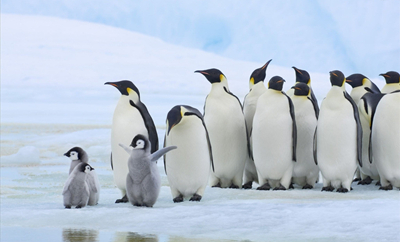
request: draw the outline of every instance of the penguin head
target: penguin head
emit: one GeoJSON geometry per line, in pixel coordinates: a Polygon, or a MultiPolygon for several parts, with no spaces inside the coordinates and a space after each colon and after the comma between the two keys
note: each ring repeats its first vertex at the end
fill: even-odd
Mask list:
{"type": "Polygon", "coordinates": [[[148,140],[144,135],[140,134],[137,134],[133,139],[131,143],[131,146],[135,149],[142,149],[146,150],[148,146],[149,141],[148,140]]]}
{"type": "Polygon", "coordinates": [[[134,101],[140,100],[140,93],[138,89],[131,81],[127,80],[121,80],[123,81],[113,82],[106,82],[105,85],[111,85],[115,87],[120,91],[121,95],[128,96],[133,100],[136,100],[134,101]]]}
{"type": "Polygon", "coordinates": [[[343,73],[342,72],[338,70],[335,70],[330,72],[330,78],[331,84],[332,86],[336,86],[343,87],[345,82],[345,78],[343,73]]]}
{"type": "Polygon", "coordinates": [[[393,71],[389,71],[389,72],[382,74],[379,75],[384,77],[387,84],[394,83],[400,83],[400,74],[397,72],[393,71]]]}
{"type": "Polygon", "coordinates": [[[78,147],[73,147],[63,155],[69,157],[72,161],[76,160],[80,160],[84,162],[87,162],[87,155],[85,151],[82,148],[78,147]]]}
{"type": "Polygon", "coordinates": [[[279,91],[282,91],[283,87],[283,85],[285,81],[282,77],[278,76],[273,76],[275,77],[272,77],[268,83],[268,88],[271,89],[279,91]]]}
{"type": "Polygon", "coordinates": [[[253,71],[250,77],[250,88],[256,84],[260,82],[263,82],[266,76],[266,70],[269,64],[272,60],[272,59],[265,64],[261,67],[253,71]]]}
{"type": "Polygon", "coordinates": [[[186,117],[194,115],[201,119],[203,118],[200,112],[196,109],[190,106],[184,105],[176,105],[168,112],[166,121],[167,125],[167,134],[168,136],[171,130],[171,129],[186,119],[186,117]]]}
{"type": "Polygon", "coordinates": [[[295,83],[297,84],[293,87],[294,89],[294,95],[299,96],[308,96],[310,93],[310,89],[308,85],[304,83],[300,82],[299,83],[295,83]]]}
{"type": "Polygon", "coordinates": [[[292,68],[295,70],[296,78],[296,83],[299,82],[309,84],[310,82],[310,76],[308,72],[304,70],[299,69],[293,66],[292,68]]]}
{"type": "Polygon", "coordinates": [[[195,73],[200,73],[204,75],[211,84],[217,83],[226,82],[226,78],[224,74],[219,70],[214,68],[206,70],[196,70],[195,73]]]}
{"type": "Polygon", "coordinates": [[[86,163],[80,163],[79,166],[79,168],[78,168],[80,172],[89,173],[93,170],[95,169],[88,164],[86,163]]]}
{"type": "Polygon", "coordinates": [[[353,87],[351,88],[355,88],[361,86],[365,83],[365,79],[369,79],[365,76],[357,73],[358,74],[353,74],[347,77],[346,78],[346,83],[350,84],[353,87]]]}

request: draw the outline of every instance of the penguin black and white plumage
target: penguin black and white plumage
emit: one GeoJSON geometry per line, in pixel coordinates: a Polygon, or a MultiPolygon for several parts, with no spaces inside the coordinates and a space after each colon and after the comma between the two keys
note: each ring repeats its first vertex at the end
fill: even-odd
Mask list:
{"type": "Polygon", "coordinates": [[[253,149],[253,154],[255,165],[257,169],[260,187],[256,188],[259,190],[268,190],[272,187],[275,190],[284,190],[288,189],[291,183],[294,162],[296,161],[296,145],[297,137],[295,116],[293,104],[290,98],[281,90],[285,81],[282,77],[275,76],[270,79],[268,86],[268,90],[259,97],[256,110],[253,121],[252,139],[253,149]]]}
{"type": "Polygon", "coordinates": [[[351,190],[351,185],[357,166],[357,162],[361,165],[362,145],[361,147],[362,137],[362,128],[360,122],[358,109],[355,103],[345,89],[345,78],[342,72],[336,70],[330,72],[330,79],[332,87],[327,94],[326,98],[322,102],[319,115],[314,143],[315,154],[315,158],[323,177],[323,191],[333,191],[336,187],[338,192],[347,192],[351,190]]]}
{"type": "Polygon", "coordinates": [[[87,176],[93,169],[89,164],[81,162],[75,167],[69,176],[66,182],[62,192],[64,204],[65,208],[69,209],[73,206],[76,206],[76,208],[81,208],[86,206],[88,202],[89,198],[90,190],[97,192],[94,186],[89,187],[87,176]]]}
{"type": "Polygon", "coordinates": [[[170,186],[172,196],[174,202],[181,202],[186,198],[190,198],[190,201],[200,201],[204,194],[209,178],[210,172],[213,167],[213,160],[211,146],[207,129],[203,120],[202,114],[196,109],[190,106],[184,105],[177,105],[170,110],[167,115],[167,128],[164,145],[167,146],[176,146],[180,148],[175,151],[168,153],[164,156],[164,166],[170,186]]]}
{"type": "MultiPolygon", "coordinates": [[[[89,196],[88,205],[92,206],[98,204],[100,192],[100,185],[97,174],[94,168],[88,173],[88,175],[87,176],[90,194],[89,196]],[[91,189],[92,185],[95,189],[91,189]]],[[[83,163],[88,163],[88,156],[86,152],[80,147],[73,147],[63,155],[66,156],[70,158],[71,160],[70,168],[69,173],[70,174],[78,164],[83,163]]]]}
{"type": "Polygon", "coordinates": [[[382,89],[381,92],[384,93],[390,93],[397,90],[400,90],[400,75],[398,72],[394,71],[388,71],[388,72],[381,74],[379,74],[385,78],[386,83],[382,89]]]}
{"type": "Polygon", "coordinates": [[[292,177],[292,182],[303,187],[303,189],[312,189],[319,178],[319,167],[315,164],[313,156],[313,141],[315,130],[317,126],[317,116],[318,104],[311,99],[311,91],[307,84],[299,82],[293,87],[294,91],[294,94],[291,98],[293,103],[295,114],[297,134],[296,161],[294,165],[292,177]]]}
{"type": "Polygon", "coordinates": [[[381,186],[380,189],[385,190],[391,190],[395,187],[400,188],[400,125],[400,91],[394,91],[383,96],[380,100],[377,106],[373,121],[372,128],[371,140],[373,160],[377,168],[379,173],[381,186]]]}
{"type": "MultiPolygon", "coordinates": [[[[245,96],[243,106],[243,112],[245,117],[247,129],[248,138],[251,142],[251,138],[250,136],[252,128],[254,115],[255,113],[257,103],[259,96],[263,94],[267,89],[264,84],[264,80],[266,75],[266,70],[269,64],[273,60],[269,60],[267,63],[260,68],[254,70],[250,77],[249,84],[249,89],[250,87],[249,93],[245,96]]],[[[244,183],[243,188],[248,189],[252,188],[252,183],[253,181],[258,183],[258,177],[256,168],[254,162],[253,158],[249,156],[249,158],[245,165],[244,174],[244,183]]]]}
{"type": "Polygon", "coordinates": [[[151,144],[146,136],[139,134],[134,137],[129,147],[121,143],[119,145],[129,154],[129,158],[128,162],[129,172],[126,178],[126,193],[130,203],[135,206],[141,206],[152,207],[155,203],[159,195],[161,184],[161,179],[156,161],[166,153],[173,149],[177,148],[176,146],[166,147],[151,154],[151,144]]]}
{"type": "Polygon", "coordinates": [[[249,145],[247,137],[246,126],[241,104],[238,98],[229,91],[228,84],[225,76],[219,69],[210,69],[196,72],[203,74],[212,85],[211,90],[206,99],[204,107],[204,121],[208,130],[213,154],[214,167],[215,169],[210,176],[210,184],[212,187],[233,188],[241,188],[242,184],[244,167],[249,155],[249,145]]]}
{"type": "Polygon", "coordinates": [[[129,202],[126,196],[126,177],[128,173],[128,164],[127,164],[129,156],[119,145],[119,143],[125,144],[129,144],[137,134],[141,134],[145,136],[149,139],[151,144],[150,151],[153,152],[158,150],[158,138],[155,125],[146,107],[140,100],[140,94],[138,88],[130,81],[125,80],[117,82],[106,82],[105,84],[111,85],[115,87],[120,91],[121,95],[114,112],[112,125],[111,140],[111,165],[113,170],[114,180],[117,186],[120,190],[122,194],[122,198],[116,200],[116,203],[125,202],[129,202]]]}

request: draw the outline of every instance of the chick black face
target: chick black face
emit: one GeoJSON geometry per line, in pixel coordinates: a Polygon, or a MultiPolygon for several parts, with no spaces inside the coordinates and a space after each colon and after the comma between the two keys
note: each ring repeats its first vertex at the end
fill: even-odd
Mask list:
{"type": "Polygon", "coordinates": [[[198,70],[194,72],[196,73],[200,73],[204,75],[211,84],[215,83],[219,83],[224,79],[226,79],[225,75],[219,70],[214,68],[206,70],[198,70]]]}
{"type": "Polygon", "coordinates": [[[341,71],[337,70],[335,70],[330,72],[330,79],[332,86],[337,86],[342,87],[344,85],[345,79],[344,75],[341,71]]]}
{"type": "Polygon", "coordinates": [[[389,72],[383,74],[379,74],[384,77],[387,84],[396,83],[400,83],[400,74],[397,72],[393,71],[389,71],[389,72]]]}
{"type": "Polygon", "coordinates": [[[310,81],[310,76],[308,72],[304,70],[299,69],[295,67],[291,67],[295,70],[296,78],[296,82],[299,82],[308,84],[310,81]]]}
{"type": "Polygon", "coordinates": [[[148,145],[147,139],[144,135],[140,134],[139,134],[137,135],[133,138],[133,139],[131,143],[131,146],[135,149],[142,149],[146,150],[146,149],[148,145]]]}
{"type": "Polygon", "coordinates": [[[74,147],[72,148],[65,153],[64,156],[68,156],[70,159],[72,154],[75,158],[75,154],[77,154],[77,159],[81,159],[84,153],[83,149],[79,147],[74,147]]]}
{"type": "Polygon", "coordinates": [[[294,95],[299,96],[308,96],[310,92],[310,89],[307,84],[303,83],[298,83],[293,87],[294,89],[294,95]]]}
{"type": "Polygon", "coordinates": [[[84,163],[80,163],[79,166],[81,167],[77,168],[80,170],[79,171],[87,173],[95,169],[88,164],[84,163]]]}
{"type": "Polygon", "coordinates": [[[266,76],[266,70],[269,64],[272,60],[271,58],[264,66],[263,66],[253,71],[250,77],[250,82],[254,85],[264,80],[266,76]]]}
{"type": "Polygon", "coordinates": [[[275,76],[271,78],[268,84],[268,88],[271,89],[279,91],[282,91],[283,87],[283,85],[285,81],[282,77],[279,76],[275,76]]]}
{"type": "Polygon", "coordinates": [[[366,79],[367,77],[361,74],[353,74],[347,77],[346,78],[346,82],[352,86],[354,88],[358,87],[363,85],[365,77],[366,79]]]}
{"type": "Polygon", "coordinates": [[[140,94],[138,89],[131,81],[127,80],[121,80],[123,81],[113,82],[106,82],[105,85],[111,85],[115,87],[119,90],[122,95],[124,95],[128,96],[130,94],[128,93],[132,91],[136,92],[139,97],[140,97],[140,94]]]}

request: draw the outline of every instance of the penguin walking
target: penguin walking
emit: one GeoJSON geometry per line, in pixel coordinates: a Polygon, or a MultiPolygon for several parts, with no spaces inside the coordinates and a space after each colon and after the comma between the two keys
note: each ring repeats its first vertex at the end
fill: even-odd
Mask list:
{"type": "Polygon", "coordinates": [[[130,203],[135,206],[141,206],[152,207],[155,203],[159,195],[161,184],[161,180],[156,161],[167,152],[177,148],[176,146],[167,147],[157,151],[152,154],[150,152],[151,148],[151,144],[145,135],[138,134],[133,139],[129,147],[121,143],[119,145],[129,154],[129,158],[128,162],[129,172],[126,178],[126,193],[130,203]]]}
{"type": "MultiPolygon", "coordinates": [[[[267,89],[264,84],[264,80],[266,75],[266,70],[269,64],[273,60],[271,59],[264,65],[260,68],[254,70],[250,77],[249,86],[250,89],[248,94],[245,96],[243,106],[243,111],[245,118],[247,130],[248,139],[250,140],[250,147],[251,145],[251,138],[250,136],[252,128],[254,115],[255,113],[257,103],[259,96],[263,94],[267,89]]],[[[258,183],[258,179],[257,172],[254,162],[253,157],[250,156],[245,165],[244,174],[244,178],[243,176],[244,181],[243,188],[246,189],[251,189],[253,181],[258,183]]]]}
{"type": "Polygon", "coordinates": [[[381,92],[384,93],[390,93],[397,90],[400,90],[400,75],[398,72],[394,71],[388,71],[388,72],[381,74],[380,75],[384,77],[386,82],[385,86],[383,87],[381,92]]]}
{"type": "Polygon", "coordinates": [[[204,109],[204,121],[208,130],[213,153],[214,169],[210,176],[210,184],[212,187],[233,188],[241,188],[242,186],[244,167],[249,155],[249,143],[247,137],[245,121],[241,104],[238,98],[230,92],[225,75],[219,69],[207,69],[209,70],[195,71],[204,75],[212,85],[211,90],[206,99],[204,109]]]}
{"type": "MultiPolygon", "coordinates": [[[[100,191],[100,185],[97,174],[94,168],[92,168],[90,172],[87,175],[88,182],[89,188],[90,193],[88,203],[87,205],[93,206],[98,204],[100,191]],[[91,189],[92,185],[96,189],[91,189]]],[[[88,156],[86,152],[80,147],[73,147],[64,154],[64,156],[70,157],[71,161],[69,173],[70,174],[78,164],[83,163],[88,163],[88,156]]]]}
{"type": "Polygon", "coordinates": [[[253,121],[252,139],[253,149],[253,154],[255,165],[257,169],[260,187],[256,188],[259,190],[268,190],[272,187],[275,190],[284,190],[288,189],[291,183],[294,162],[296,161],[296,145],[297,137],[295,116],[293,104],[291,100],[282,90],[283,84],[285,81],[281,76],[273,76],[268,83],[268,90],[259,97],[253,121]]]}
{"type": "Polygon", "coordinates": [[[391,190],[395,187],[400,188],[400,154],[399,150],[400,144],[400,100],[400,91],[394,91],[382,97],[377,106],[373,122],[371,138],[373,158],[373,162],[375,162],[380,176],[381,190],[391,190]]]}
{"type": "Polygon", "coordinates": [[[167,115],[167,130],[165,136],[165,146],[173,145],[180,148],[174,152],[170,152],[164,156],[164,167],[169,182],[172,195],[174,202],[183,202],[185,197],[190,197],[190,201],[200,201],[202,198],[209,179],[210,172],[213,167],[213,160],[211,146],[207,129],[203,120],[202,114],[196,109],[190,106],[184,105],[177,105],[170,110],[167,115]]]}
{"type": "Polygon", "coordinates": [[[81,208],[86,206],[88,202],[89,198],[90,191],[97,192],[95,186],[89,186],[87,176],[93,169],[89,164],[82,162],[75,167],[69,176],[66,182],[62,192],[64,203],[65,208],[70,209],[72,205],[77,207],[75,208],[81,208]]]}
{"type": "Polygon", "coordinates": [[[351,190],[351,185],[357,166],[357,161],[362,166],[361,154],[362,130],[359,117],[359,113],[356,105],[348,93],[346,92],[344,84],[346,80],[342,72],[336,70],[330,72],[330,80],[332,86],[326,97],[321,104],[320,113],[318,120],[316,133],[314,142],[315,154],[315,158],[323,177],[323,186],[322,191],[333,191],[336,187],[338,192],[344,193],[351,190]]]}
{"type": "Polygon", "coordinates": [[[151,145],[150,150],[152,153],[158,150],[158,138],[156,128],[152,119],[145,105],[140,100],[140,94],[138,88],[130,81],[125,80],[117,82],[106,82],[105,84],[114,86],[120,91],[121,95],[114,112],[112,125],[111,138],[111,166],[113,170],[114,181],[121,192],[122,198],[116,200],[116,203],[125,203],[129,201],[126,195],[126,177],[128,173],[128,160],[129,156],[119,145],[119,143],[125,144],[130,143],[137,134],[141,134],[147,137],[150,141],[151,145]]]}
{"type": "Polygon", "coordinates": [[[296,184],[302,186],[303,189],[312,189],[319,178],[319,167],[315,164],[313,156],[313,140],[318,118],[318,105],[311,97],[311,90],[306,83],[299,82],[293,87],[294,91],[294,94],[291,98],[294,106],[297,134],[296,161],[293,168],[292,181],[296,184]]]}

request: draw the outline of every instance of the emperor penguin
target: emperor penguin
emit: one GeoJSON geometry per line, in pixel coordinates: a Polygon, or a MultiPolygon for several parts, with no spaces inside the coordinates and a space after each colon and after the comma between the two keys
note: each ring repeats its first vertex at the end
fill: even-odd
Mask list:
{"type": "Polygon", "coordinates": [[[246,126],[241,104],[238,98],[229,91],[227,80],[224,74],[219,69],[210,69],[206,70],[199,70],[194,72],[203,74],[212,85],[211,90],[206,99],[204,107],[204,121],[208,130],[213,153],[214,169],[210,176],[210,184],[212,187],[231,188],[241,188],[242,186],[244,167],[249,155],[249,143],[247,137],[246,126]]]}
{"type": "Polygon", "coordinates": [[[318,118],[318,105],[311,97],[311,91],[308,85],[299,81],[293,88],[294,90],[294,94],[291,98],[294,106],[297,134],[296,161],[294,165],[292,177],[292,182],[299,185],[304,189],[312,189],[319,178],[319,167],[315,164],[313,156],[313,140],[318,118]]]}
{"type": "Polygon", "coordinates": [[[400,75],[398,72],[394,71],[388,71],[388,72],[381,74],[380,75],[384,77],[386,82],[385,86],[382,89],[382,93],[390,93],[397,90],[400,90],[400,75]]]}
{"type": "MultiPolygon", "coordinates": [[[[252,129],[254,114],[256,109],[257,101],[260,95],[262,95],[267,89],[264,84],[264,80],[266,75],[266,70],[269,64],[273,60],[271,59],[264,65],[260,68],[254,70],[250,77],[249,86],[250,89],[248,94],[245,96],[243,106],[243,111],[245,118],[247,128],[247,132],[248,138],[251,142],[250,134],[252,129]]],[[[258,183],[258,178],[256,169],[253,158],[249,156],[249,158],[246,163],[244,173],[244,180],[243,189],[251,189],[253,181],[258,183]]]]}
{"type": "MultiPolygon", "coordinates": [[[[92,206],[98,204],[100,191],[100,185],[97,174],[94,168],[88,173],[88,175],[87,176],[90,194],[89,196],[88,205],[92,206]],[[96,187],[94,188],[96,189],[91,189],[92,186],[96,187]]],[[[73,147],[64,154],[64,156],[70,157],[71,161],[69,173],[70,174],[78,164],[83,163],[88,163],[88,156],[86,152],[80,147],[73,147]]]]}
{"type": "Polygon", "coordinates": [[[400,151],[399,153],[400,141],[400,90],[389,93],[382,97],[377,106],[372,127],[371,141],[372,145],[373,160],[376,164],[379,173],[381,185],[380,190],[391,190],[395,187],[400,188],[400,151]]]}
{"type": "Polygon", "coordinates": [[[322,102],[319,115],[314,143],[315,160],[323,176],[323,186],[322,191],[333,191],[336,187],[338,192],[344,193],[351,190],[351,185],[357,166],[357,161],[362,166],[361,160],[362,150],[362,130],[360,122],[358,109],[355,103],[345,89],[345,78],[342,72],[336,70],[330,72],[330,79],[332,87],[327,94],[326,98],[322,102]]]}
{"type": "Polygon", "coordinates": [[[202,114],[196,109],[190,106],[184,105],[176,105],[168,112],[166,121],[167,128],[164,145],[168,146],[172,145],[180,148],[175,151],[169,153],[164,156],[164,167],[170,186],[172,196],[174,202],[183,202],[184,198],[190,198],[190,201],[200,201],[202,198],[209,179],[211,169],[213,169],[213,159],[211,146],[207,129],[204,122],[202,114]]]}
{"type": "Polygon", "coordinates": [[[155,125],[146,107],[140,100],[140,93],[138,89],[131,81],[125,80],[117,82],[106,82],[105,84],[114,86],[120,91],[121,96],[114,111],[111,134],[111,166],[113,170],[114,181],[121,192],[122,198],[116,200],[116,203],[124,203],[128,202],[128,198],[126,196],[126,177],[128,173],[128,161],[129,155],[119,145],[119,143],[126,144],[130,143],[137,134],[141,134],[145,136],[149,139],[151,144],[150,151],[155,152],[158,148],[158,138],[155,125]]]}
{"type": "Polygon", "coordinates": [[[141,206],[152,207],[155,203],[159,195],[161,184],[161,180],[158,168],[156,162],[161,156],[170,151],[177,148],[176,146],[166,147],[151,154],[151,144],[145,135],[138,134],[133,139],[129,147],[121,143],[119,145],[129,154],[129,158],[128,162],[129,172],[126,178],[126,193],[130,203],[135,206],[141,206]]]}
{"type": "Polygon", "coordinates": [[[259,182],[261,186],[256,189],[261,190],[268,190],[272,187],[275,190],[284,190],[288,189],[291,183],[294,162],[296,161],[296,148],[297,136],[295,116],[293,104],[291,100],[282,90],[283,84],[285,81],[281,76],[273,76],[268,83],[268,90],[259,97],[253,121],[252,139],[253,149],[253,154],[255,165],[257,169],[259,182]]]}
{"type": "Polygon", "coordinates": [[[64,204],[65,208],[70,209],[72,205],[77,207],[75,208],[81,208],[86,206],[88,202],[89,198],[90,190],[96,193],[95,186],[89,186],[87,176],[93,169],[89,164],[82,162],[75,167],[69,176],[66,182],[62,192],[64,204]]]}

